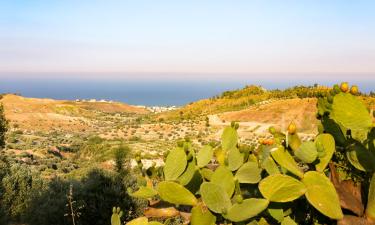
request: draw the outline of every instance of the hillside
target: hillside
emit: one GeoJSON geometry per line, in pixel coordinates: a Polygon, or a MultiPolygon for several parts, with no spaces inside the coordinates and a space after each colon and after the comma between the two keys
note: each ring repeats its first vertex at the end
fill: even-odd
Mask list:
{"type": "Polygon", "coordinates": [[[301,132],[311,133],[316,132],[316,126],[317,122],[316,115],[316,104],[317,100],[314,98],[307,98],[303,99],[296,98],[292,99],[283,99],[272,101],[266,102],[262,104],[257,104],[243,110],[227,112],[218,115],[221,120],[230,121],[237,121],[241,122],[256,121],[260,123],[273,124],[285,130],[290,121],[295,121],[301,132]]]}
{"type": "Polygon", "coordinates": [[[208,115],[232,111],[236,111],[246,109],[251,106],[258,103],[270,100],[290,99],[297,98],[311,98],[321,96],[325,96],[329,92],[330,88],[316,85],[314,86],[297,86],[282,90],[274,89],[276,90],[266,90],[260,86],[250,85],[241,89],[223,92],[221,95],[191,103],[178,110],[164,113],[157,115],[159,119],[171,120],[186,119],[194,119],[198,117],[203,117],[208,115]]]}
{"type": "Polygon", "coordinates": [[[80,102],[61,100],[30,98],[9,94],[3,96],[0,101],[4,106],[6,116],[12,124],[23,129],[42,130],[49,130],[54,127],[67,130],[75,130],[90,129],[89,119],[94,119],[102,113],[113,114],[117,113],[122,114],[145,114],[149,111],[122,103],[96,102],[80,102]]]}

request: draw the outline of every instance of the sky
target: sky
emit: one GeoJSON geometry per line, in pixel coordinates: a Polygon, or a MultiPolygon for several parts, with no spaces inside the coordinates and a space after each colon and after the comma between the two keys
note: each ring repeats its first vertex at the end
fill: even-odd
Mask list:
{"type": "Polygon", "coordinates": [[[88,0],[41,1],[35,0],[0,0],[0,78],[38,78],[137,79],[156,79],[163,80],[174,79],[239,80],[248,78],[277,79],[281,80],[294,79],[343,79],[374,80],[375,74],[375,1],[371,0],[261,0],[238,0],[234,1],[222,0],[191,0],[187,1],[165,0],[102,1],[88,0]]]}

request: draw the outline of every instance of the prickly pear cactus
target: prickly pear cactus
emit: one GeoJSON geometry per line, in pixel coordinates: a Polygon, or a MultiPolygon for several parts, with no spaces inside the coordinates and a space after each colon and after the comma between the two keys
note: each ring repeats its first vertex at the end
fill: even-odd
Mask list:
{"type": "Polygon", "coordinates": [[[123,214],[123,213],[120,209],[119,207],[113,207],[113,213],[111,219],[111,225],[121,225],[121,218],[123,214]]]}
{"type": "MultiPolygon", "coordinates": [[[[154,208],[155,216],[162,218],[179,215],[184,217],[184,223],[195,225],[236,224],[270,224],[269,221],[283,225],[306,224],[329,224],[334,223],[347,224],[341,207],[347,209],[343,204],[358,193],[349,193],[352,189],[351,182],[358,182],[360,193],[368,193],[367,207],[365,215],[360,215],[360,220],[375,219],[375,197],[374,178],[370,181],[370,177],[375,170],[375,129],[372,124],[373,117],[359,98],[359,88],[343,82],[341,86],[336,85],[317,101],[317,116],[320,125],[318,134],[313,140],[303,141],[303,135],[298,133],[298,126],[292,122],[287,131],[283,132],[278,128],[272,127],[268,130],[273,137],[259,140],[259,146],[245,150],[238,138],[238,124],[234,123],[224,129],[221,138],[221,143],[214,147],[204,146],[195,152],[191,142],[182,143],[167,155],[161,177],[152,176],[156,185],[142,185],[136,192],[129,192],[131,196],[145,198],[151,202],[147,210],[153,209],[152,203],[159,200],[170,208],[154,208]],[[336,166],[339,176],[343,183],[339,184],[332,178],[332,165],[336,166]],[[173,214],[162,213],[173,210],[173,214]]],[[[148,222],[148,218],[142,217],[127,223],[131,225],[145,225],[158,224],[155,222],[148,222]]]]}
{"type": "Polygon", "coordinates": [[[184,171],[186,167],[187,163],[187,157],[185,152],[183,148],[179,147],[171,151],[167,157],[164,168],[164,173],[166,181],[167,180],[176,180],[184,171]]]}
{"type": "Polygon", "coordinates": [[[300,146],[295,152],[296,157],[306,163],[310,163],[314,162],[317,158],[318,156],[318,152],[315,143],[309,141],[307,142],[303,142],[300,146]]]}
{"type": "Polygon", "coordinates": [[[351,134],[353,138],[359,141],[362,141],[366,139],[368,133],[372,127],[372,119],[369,112],[362,102],[356,97],[348,93],[340,93],[335,96],[333,102],[332,107],[332,111],[330,116],[335,122],[349,130],[351,130],[351,134]]]}
{"type": "Polygon", "coordinates": [[[246,199],[241,202],[243,203],[236,203],[229,209],[227,214],[223,216],[233,222],[239,222],[247,220],[255,216],[256,216],[266,209],[269,203],[269,201],[265,199],[261,199],[249,198],[251,199],[246,199]]]}

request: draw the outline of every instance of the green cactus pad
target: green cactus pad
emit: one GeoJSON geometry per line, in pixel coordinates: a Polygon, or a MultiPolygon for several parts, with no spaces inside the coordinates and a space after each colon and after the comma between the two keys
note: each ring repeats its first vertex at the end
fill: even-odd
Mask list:
{"type": "Polygon", "coordinates": [[[283,221],[284,217],[284,212],[282,208],[273,208],[270,206],[267,210],[267,211],[272,217],[273,218],[280,223],[283,221]]]}
{"type": "Polygon", "coordinates": [[[328,178],[322,173],[314,171],[308,171],[305,175],[302,181],[305,185],[307,189],[306,193],[306,197],[310,204],[312,205],[319,211],[326,216],[330,218],[338,220],[343,218],[343,214],[341,209],[340,204],[339,198],[335,188],[328,178]]]}
{"type": "Polygon", "coordinates": [[[111,225],[121,225],[121,218],[123,213],[118,206],[117,208],[115,207],[113,207],[113,213],[111,217],[111,225]]]}
{"type": "Polygon", "coordinates": [[[301,141],[297,133],[293,134],[288,134],[287,137],[288,145],[293,151],[297,151],[299,148],[301,144],[301,141]]]}
{"type": "Polygon", "coordinates": [[[235,171],[236,170],[243,164],[244,160],[244,154],[240,153],[240,152],[237,147],[233,147],[235,148],[230,149],[228,153],[228,167],[231,171],[235,171]]]}
{"type": "Polygon", "coordinates": [[[347,158],[352,165],[359,170],[364,171],[370,172],[375,171],[375,158],[374,154],[364,147],[361,143],[357,142],[354,142],[349,145],[346,152],[347,158]]]}
{"type": "Polygon", "coordinates": [[[198,206],[192,208],[191,212],[191,216],[190,221],[191,225],[215,225],[216,222],[216,218],[208,209],[198,205],[198,206]]]}
{"type": "Polygon", "coordinates": [[[298,225],[295,221],[288,216],[286,217],[285,217],[281,223],[281,225],[298,225]]]}
{"type": "Polygon", "coordinates": [[[150,225],[165,225],[161,223],[156,221],[151,221],[147,224],[150,225]]]}
{"type": "Polygon", "coordinates": [[[248,162],[244,164],[243,164],[237,172],[236,171],[235,178],[241,183],[246,183],[253,184],[258,183],[261,179],[261,175],[262,169],[258,167],[258,164],[254,162],[248,162]]]}
{"type": "Polygon", "coordinates": [[[238,139],[238,135],[236,130],[234,128],[230,127],[226,127],[223,132],[221,138],[222,146],[223,150],[227,151],[235,147],[236,147],[238,139]]]}
{"type": "Polygon", "coordinates": [[[194,194],[196,194],[199,190],[201,183],[202,185],[203,180],[202,176],[198,170],[197,169],[194,173],[194,174],[189,183],[185,185],[185,186],[188,190],[194,194]]]}
{"type": "Polygon", "coordinates": [[[269,224],[266,219],[262,217],[257,223],[259,225],[269,225],[269,224]]]}
{"type": "Polygon", "coordinates": [[[138,218],[137,218],[126,223],[126,225],[148,225],[148,219],[145,217],[140,217],[138,218]]]}
{"type": "Polygon", "coordinates": [[[185,170],[187,163],[187,158],[184,149],[178,147],[170,152],[167,157],[166,160],[165,164],[164,169],[165,180],[176,180],[185,170]]]}
{"type": "Polygon", "coordinates": [[[161,199],[165,201],[173,204],[184,205],[195,205],[197,204],[197,200],[193,194],[191,192],[181,185],[174,182],[166,181],[165,181],[158,183],[157,190],[161,199]]]}
{"type": "Polygon", "coordinates": [[[248,157],[247,161],[248,160],[250,162],[258,162],[258,158],[253,154],[249,154],[248,157]]]}
{"type": "Polygon", "coordinates": [[[222,187],[226,192],[229,197],[231,197],[233,194],[235,187],[234,177],[232,173],[228,168],[224,166],[221,166],[216,169],[211,178],[211,182],[216,184],[222,187]]]}
{"type": "Polygon", "coordinates": [[[325,131],[333,136],[335,140],[335,143],[340,146],[345,146],[346,142],[347,141],[342,129],[335,121],[325,116],[325,117],[322,118],[322,121],[321,121],[325,131]]]}
{"type": "Polygon", "coordinates": [[[276,174],[267,177],[259,183],[259,189],[261,193],[264,197],[270,201],[275,202],[287,202],[292,201],[300,197],[306,192],[306,188],[304,184],[298,180],[290,176],[285,175],[281,174],[276,174]]]}
{"type": "Polygon", "coordinates": [[[221,148],[216,149],[214,152],[214,156],[215,154],[216,159],[220,165],[225,165],[226,157],[227,153],[221,148]]]}
{"type": "Polygon", "coordinates": [[[369,188],[368,199],[368,201],[366,209],[366,216],[372,219],[375,219],[375,172],[372,176],[369,188]]]}
{"type": "Polygon", "coordinates": [[[208,180],[209,181],[210,181],[214,172],[211,170],[206,168],[202,168],[200,171],[200,172],[204,179],[208,180]]]}
{"type": "Polygon", "coordinates": [[[348,93],[339,93],[334,97],[334,101],[332,107],[332,111],[330,117],[337,123],[352,131],[353,138],[362,141],[366,138],[368,133],[372,127],[372,118],[364,104],[356,97],[348,93]]]}
{"type": "Polygon", "coordinates": [[[152,188],[145,186],[141,186],[138,190],[132,193],[129,193],[129,195],[133,197],[146,199],[151,198],[157,195],[158,194],[157,191],[152,188]]]}
{"type": "Polygon", "coordinates": [[[329,112],[332,110],[329,107],[330,103],[328,102],[326,98],[318,98],[317,104],[318,114],[322,116],[327,112],[329,112]]]}
{"type": "Polygon", "coordinates": [[[315,161],[318,155],[318,154],[315,143],[314,143],[310,141],[305,141],[307,142],[303,142],[298,149],[298,150],[295,151],[295,156],[301,160],[306,163],[311,163],[315,161]]]}
{"type": "Polygon", "coordinates": [[[216,184],[210,182],[206,182],[201,185],[200,189],[200,193],[203,201],[209,209],[216,213],[223,213],[228,211],[231,206],[231,201],[228,195],[224,189],[224,188],[216,184]]]}
{"type": "Polygon", "coordinates": [[[268,156],[270,157],[268,157],[264,160],[263,160],[262,164],[262,168],[266,170],[269,175],[278,174],[280,173],[280,171],[278,167],[272,158],[272,157],[268,156]]]}
{"type": "Polygon", "coordinates": [[[240,204],[235,204],[229,209],[228,213],[224,215],[225,218],[230,220],[234,222],[240,222],[256,216],[266,209],[269,203],[269,201],[265,199],[261,199],[251,198],[250,199],[246,199],[240,204]]]}
{"type": "Polygon", "coordinates": [[[206,145],[198,152],[197,157],[197,164],[199,168],[205,167],[211,160],[214,152],[212,147],[208,145],[206,145]]]}
{"type": "Polygon", "coordinates": [[[191,160],[193,161],[189,162],[186,169],[183,173],[177,180],[179,183],[185,186],[186,185],[191,181],[196,171],[196,167],[195,160],[191,160]]]}
{"type": "Polygon", "coordinates": [[[297,176],[302,178],[303,176],[303,172],[297,164],[295,160],[293,158],[289,153],[288,151],[283,148],[283,146],[279,146],[278,148],[271,151],[271,154],[274,160],[281,166],[297,176]]]}
{"type": "Polygon", "coordinates": [[[322,146],[323,148],[324,153],[325,153],[323,157],[319,157],[319,164],[318,162],[315,166],[317,171],[322,172],[324,171],[331,159],[335,151],[335,141],[332,135],[328,134],[321,134],[317,136],[315,140],[315,144],[318,145],[322,146]]]}

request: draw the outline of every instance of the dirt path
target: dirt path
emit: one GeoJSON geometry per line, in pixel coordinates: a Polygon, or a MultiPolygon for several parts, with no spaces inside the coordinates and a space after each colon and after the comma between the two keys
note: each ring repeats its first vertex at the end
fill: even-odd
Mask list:
{"type": "MultiPolygon", "coordinates": [[[[253,121],[251,122],[238,122],[241,128],[243,128],[247,130],[251,130],[255,133],[264,133],[268,132],[268,128],[271,126],[274,126],[275,124],[266,123],[262,123],[253,121]]],[[[223,122],[216,113],[215,115],[210,115],[208,116],[210,125],[215,126],[220,126],[224,127],[225,126],[229,126],[231,122],[226,122],[228,121],[223,122]]]]}

